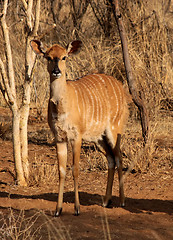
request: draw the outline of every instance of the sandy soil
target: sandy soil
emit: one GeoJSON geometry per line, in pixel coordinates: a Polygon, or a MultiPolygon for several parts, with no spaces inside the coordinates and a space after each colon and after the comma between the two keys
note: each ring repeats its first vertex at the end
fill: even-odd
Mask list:
{"type": "MultiPolygon", "coordinates": [[[[73,181],[71,171],[71,165],[68,166],[64,197],[63,212],[61,217],[57,218],[53,216],[56,205],[58,184],[58,179],[52,183],[44,184],[41,186],[32,185],[25,188],[15,185],[14,176],[14,165],[12,153],[12,144],[10,140],[0,138],[0,236],[5,236],[4,229],[9,231],[8,225],[21,227],[20,232],[29,225],[25,238],[21,233],[20,239],[89,239],[93,240],[100,239],[134,239],[132,240],[143,239],[169,240],[173,239],[173,193],[172,174],[171,170],[165,173],[152,175],[143,173],[128,174],[125,179],[126,206],[123,208],[119,208],[118,191],[118,185],[117,174],[115,178],[112,203],[110,208],[102,208],[102,199],[104,195],[106,186],[107,172],[99,170],[91,171],[84,168],[86,159],[82,159],[80,178],[80,191],[81,213],[78,217],[74,216],[74,204],[73,181]]],[[[56,158],[54,146],[50,146],[43,144],[29,143],[29,154],[31,161],[39,156],[47,162],[53,163],[56,158]]],[[[7,236],[1,239],[13,239],[7,236]]]]}

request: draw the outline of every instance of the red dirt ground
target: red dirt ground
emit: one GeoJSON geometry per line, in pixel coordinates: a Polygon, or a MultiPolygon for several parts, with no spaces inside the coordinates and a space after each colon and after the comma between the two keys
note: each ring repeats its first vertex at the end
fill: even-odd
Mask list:
{"type": "MultiPolygon", "coordinates": [[[[82,240],[89,239],[93,240],[100,239],[110,239],[135,240],[139,239],[147,240],[151,239],[162,240],[169,240],[173,239],[173,195],[172,172],[168,172],[160,175],[153,176],[148,174],[130,173],[125,179],[126,206],[123,208],[118,207],[118,187],[117,174],[115,178],[112,203],[110,208],[102,208],[102,199],[105,192],[106,184],[107,172],[98,170],[92,171],[81,169],[79,182],[80,186],[81,215],[77,217],[73,215],[74,209],[74,204],[73,182],[70,165],[69,165],[67,174],[64,197],[63,212],[61,217],[57,218],[53,216],[56,205],[58,184],[55,183],[41,186],[22,187],[16,186],[13,178],[14,170],[14,164],[12,154],[12,145],[11,141],[0,138],[0,237],[4,226],[4,222],[8,220],[12,214],[17,223],[21,218],[17,217],[22,215],[25,220],[32,219],[33,225],[31,231],[36,231],[35,238],[30,237],[26,239],[69,239],[82,240]]],[[[54,147],[46,145],[29,143],[29,153],[30,159],[34,158],[35,154],[45,156],[45,161],[51,161],[56,158],[54,147]]],[[[12,239],[7,237],[1,239],[12,239]]]]}

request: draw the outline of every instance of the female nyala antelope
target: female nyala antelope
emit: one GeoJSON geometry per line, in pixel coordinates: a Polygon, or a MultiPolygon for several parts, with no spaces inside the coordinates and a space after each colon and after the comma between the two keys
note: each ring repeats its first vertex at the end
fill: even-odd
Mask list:
{"type": "Polygon", "coordinates": [[[74,41],[64,48],[56,44],[44,51],[41,41],[35,40],[31,40],[31,46],[34,52],[38,55],[40,55],[47,59],[48,64],[47,69],[50,75],[50,96],[48,108],[48,123],[55,137],[59,170],[59,193],[57,206],[55,216],[59,216],[62,212],[63,194],[66,171],[67,155],[67,143],[69,140],[72,144],[73,154],[73,171],[75,195],[75,215],[79,215],[80,209],[78,187],[79,163],[82,139],[88,141],[93,141],[99,144],[104,148],[108,161],[108,177],[106,193],[104,200],[103,206],[107,207],[110,202],[112,194],[112,188],[115,169],[115,164],[118,169],[120,200],[121,206],[124,206],[124,197],[122,169],[122,161],[120,155],[120,140],[127,111],[126,97],[121,83],[112,77],[104,74],[93,74],[85,76],[75,81],[66,80],[66,58],[70,54],[76,52],[81,45],[81,41],[74,41]]]}

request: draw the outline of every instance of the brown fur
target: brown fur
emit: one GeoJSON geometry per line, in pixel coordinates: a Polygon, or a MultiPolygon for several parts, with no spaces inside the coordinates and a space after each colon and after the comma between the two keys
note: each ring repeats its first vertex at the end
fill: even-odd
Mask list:
{"type": "MultiPolygon", "coordinates": [[[[82,139],[89,141],[94,141],[100,144],[105,150],[108,161],[108,180],[106,193],[103,205],[108,207],[112,194],[112,188],[115,169],[115,165],[117,165],[119,178],[120,200],[120,204],[124,206],[124,196],[122,170],[122,162],[120,154],[120,142],[121,136],[127,117],[128,108],[127,107],[127,98],[123,88],[122,84],[112,77],[104,74],[92,74],[75,81],[67,81],[65,72],[66,68],[65,61],[65,57],[70,53],[76,52],[81,44],[80,40],[69,44],[67,49],[63,48],[57,44],[53,46],[46,51],[44,56],[48,59],[48,71],[50,75],[50,97],[48,109],[48,123],[55,136],[57,148],[57,154],[59,165],[59,177],[60,181],[59,186],[59,193],[56,213],[56,217],[60,215],[62,208],[64,183],[66,170],[67,154],[67,141],[71,141],[73,149],[73,171],[75,190],[75,215],[79,214],[78,178],[79,172],[79,162],[82,139]]],[[[38,41],[32,41],[31,46],[38,55],[40,43],[38,45],[38,41]]]]}
{"type": "Polygon", "coordinates": [[[52,58],[53,59],[56,57],[60,58],[59,59],[63,56],[66,55],[66,50],[64,48],[57,44],[53,45],[52,47],[47,49],[46,52],[46,56],[48,56],[52,58]]]}

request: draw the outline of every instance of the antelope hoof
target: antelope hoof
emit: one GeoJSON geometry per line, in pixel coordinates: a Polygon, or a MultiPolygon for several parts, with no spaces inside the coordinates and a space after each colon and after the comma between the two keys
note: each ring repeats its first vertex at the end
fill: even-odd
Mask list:
{"type": "Polygon", "coordinates": [[[112,203],[112,200],[110,199],[104,199],[103,206],[104,207],[108,208],[112,203]]]}
{"type": "Polygon", "coordinates": [[[123,207],[121,208],[125,207],[125,202],[121,202],[123,203],[120,203],[120,207],[123,207]]]}
{"type": "Polygon", "coordinates": [[[80,207],[75,207],[75,216],[78,216],[80,213],[80,207]]]}
{"type": "Polygon", "coordinates": [[[62,208],[57,208],[55,213],[55,217],[59,217],[60,216],[62,212],[62,208]]]}

